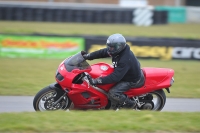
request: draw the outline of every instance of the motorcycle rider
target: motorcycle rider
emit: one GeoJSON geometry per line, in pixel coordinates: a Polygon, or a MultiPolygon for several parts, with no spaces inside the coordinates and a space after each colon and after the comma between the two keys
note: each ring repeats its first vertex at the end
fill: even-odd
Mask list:
{"type": "Polygon", "coordinates": [[[113,110],[119,107],[128,108],[132,108],[132,109],[136,108],[136,102],[125,95],[124,92],[128,91],[130,88],[134,88],[141,87],[144,83],[144,76],[142,71],[140,67],[140,63],[133,53],[130,49],[130,48],[126,43],[126,39],[120,34],[113,34],[108,37],[107,42],[106,41],[107,48],[101,49],[97,51],[90,53],[82,55],[85,59],[90,60],[101,58],[112,57],[113,67],[114,65],[114,71],[109,75],[104,77],[100,77],[95,79],[91,79],[90,82],[93,85],[99,85],[115,83],[117,84],[111,88],[108,93],[108,98],[110,99],[113,110]]]}

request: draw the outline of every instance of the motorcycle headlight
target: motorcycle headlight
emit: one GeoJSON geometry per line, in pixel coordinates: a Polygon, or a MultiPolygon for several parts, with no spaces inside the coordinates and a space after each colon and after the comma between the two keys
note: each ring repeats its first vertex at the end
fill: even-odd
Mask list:
{"type": "Polygon", "coordinates": [[[174,78],[173,76],[170,82],[171,87],[174,82],[174,78]]]}

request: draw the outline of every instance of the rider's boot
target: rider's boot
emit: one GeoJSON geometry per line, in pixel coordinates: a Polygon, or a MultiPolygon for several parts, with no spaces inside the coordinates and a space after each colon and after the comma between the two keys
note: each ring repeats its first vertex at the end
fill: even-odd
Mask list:
{"type": "Polygon", "coordinates": [[[123,104],[123,108],[132,109],[136,109],[136,102],[133,100],[127,97],[126,98],[123,104]]]}
{"type": "Polygon", "coordinates": [[[112,95],[110,96],[111,104],[111,108],[115,109],[114,110],[118,109],[122,107],[123,108],[131,109],[135,109],[136,107],[136,102],[132,100],[128,97],[126,95],[122,95],[114,96],[116,95],[112,95]]]}

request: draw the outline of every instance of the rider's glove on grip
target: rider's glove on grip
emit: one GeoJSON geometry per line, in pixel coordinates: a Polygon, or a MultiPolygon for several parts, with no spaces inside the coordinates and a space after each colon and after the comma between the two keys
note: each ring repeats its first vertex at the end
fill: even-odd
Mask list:
{"type": "Polygon", "coordinates": [[[85,60],[89,60],[90,54],[84,54],[83,57],[85,60]]]}

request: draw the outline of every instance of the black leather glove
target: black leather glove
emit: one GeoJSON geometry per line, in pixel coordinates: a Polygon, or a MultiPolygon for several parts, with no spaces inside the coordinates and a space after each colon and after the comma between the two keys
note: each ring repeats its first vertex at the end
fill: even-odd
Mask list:
{"type": "Polygon", "coordinates": [[[84,54],[83,57],[85,60],[88,60],[90,56],[90,54],[84,54]]]}
{"type": "Polygon", "coordinates": [[[90,84],[94,85],[101,84],[102,84],[102,79],[100,78],[95,78],[97,79],[90,78],[89,80],[90,84]]]}

